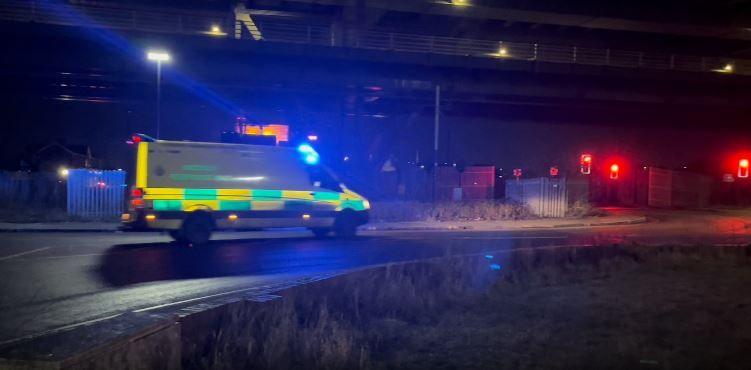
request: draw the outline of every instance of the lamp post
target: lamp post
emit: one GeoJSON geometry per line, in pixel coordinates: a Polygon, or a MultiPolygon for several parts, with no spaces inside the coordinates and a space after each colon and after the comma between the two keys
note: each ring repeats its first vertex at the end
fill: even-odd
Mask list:
{"type": "Polygon", "coordinates": [[[162,63],[168,63],[171,59],[170,54],[164,51],[148,51],[147,54],[147,60],[153,61],[157,63],[157,80],[156,103],[156,138],[159,139],[160,137],[161,115],[160,111],[161,89],[161,71],[162,63]]]}

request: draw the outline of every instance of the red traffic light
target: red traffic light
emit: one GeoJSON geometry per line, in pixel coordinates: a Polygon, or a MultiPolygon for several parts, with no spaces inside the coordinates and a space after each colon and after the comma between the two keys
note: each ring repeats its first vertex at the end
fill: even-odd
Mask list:
{"type": "Polygon", "coordinates": [[[617,179],[619,175],[619,170],[620,168],[618,164],[614,163],[610,166],[610,179],[617,179]]]}
{"type": "Polygon", "coordinates": [[[582,154],[580,157],[580,172],[583,174],[587,175],[591,174],[592,160],[592,155],[590,154],[582,154]]]}
{"type": "Polygon", "coordinates": [[[740,178],[748,178],[749,176],[749,160],[745,158],[743,158],[739,160],[738,165],[738,170],[737,177],[740,178]]]}
{"type": "Polygon", "coordinates": [[[513,169],[513,176],[517,178],[517,179],[521,177],[522,175],[522,169],[516,168],[517,169],[513,169]]]}
{"type": "Polygon", "coordinates": [[[557,177],[559,172],[559,170],[557,166],[551,166],[549,170],[549,173],[551,177],[557,177]]]}

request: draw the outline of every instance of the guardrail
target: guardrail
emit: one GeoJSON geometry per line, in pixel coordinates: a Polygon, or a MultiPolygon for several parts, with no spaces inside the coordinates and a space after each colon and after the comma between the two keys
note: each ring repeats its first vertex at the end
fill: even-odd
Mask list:
{"type": "MultiPolygon", "coordinates": [[[[500,60],[521,60],[573,64],[697,72],[713,72],[751,75],[751,60],[595,48],[461,38],[376,31],[372,30],[367,31],[280,21],[278,17],[256,17],[254,26],[260,33],[260,40],[268,42],[293,43],[390,51],[494,58],[500,60]]],[[[45,23],[62,25],[104,27],[108,28],[154,32],[197,34],[255,40],[247,30],[250,25],[240,21],[230,12],[189,11],[176,9],[124,8],[113,5],[88,5],[54,1],[29,1],[1,0],[0,5],[0,20],[45,23]],[[81,24],[82,18],[91,24],[81,24]]]]}
{"type": "Polygon", "coordinates": [[[29,1],[1,0],[0,5],[0,20],[43,23],[59,25],[103,27],[107,28],[153,32],[194,34],[210,34],[213,26],[219,26],[221,30],[226,30],[232,27],[234,20],[231,13],[223,13],[203,11],[199,12],[170,9],[153,9],[124,8],[116,6],[99,6],[70,3],[53,0],[47,1],[29,1]],[[90,24],[81,24],[83,20],[90,24]]]}
{"type": "Polygon", "coordinates": [[[751,61],[726,58],[632,51],[583,47],[459,38],[374,31],[335,31],[333,27],[303,25],[273,21],[260,20],[257,25],[265,41],[276,42],[287,42],[319,45],[351,47],[365,49],[478,57],[502,60],[519,60],[588,65],[696,72],[713,72],[751,75],[751,61]]]}

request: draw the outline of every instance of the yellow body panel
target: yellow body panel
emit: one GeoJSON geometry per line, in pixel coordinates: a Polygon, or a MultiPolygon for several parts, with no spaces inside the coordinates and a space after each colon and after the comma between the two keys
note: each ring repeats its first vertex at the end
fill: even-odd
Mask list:
{"type": "Polygon", "coordinates": [[[251,196],[251,190],[247,189],[217,189],[217,195],[221,197],[224,200],[245,200],[251,196]]]}
{"type": "Polygon", "coordinates": [[[148,143],[144,142],[139,142],[137,150],[137,158],[136,181],[136,187],[141,188],[147,187],[147,177],[148,173],[147,169],[148,151],[148,143]]]}
{"type": "Polygon", "coordinates": [[[296,200],[313,200],[314,198],[313,192],[309,191],[299,191],[287,190],[283,190],[282,193],[282,198],[296,200]]]}

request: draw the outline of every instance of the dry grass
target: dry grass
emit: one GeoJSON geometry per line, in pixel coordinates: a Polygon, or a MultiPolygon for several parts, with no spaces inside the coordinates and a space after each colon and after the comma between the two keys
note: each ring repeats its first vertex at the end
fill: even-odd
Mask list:
{"type": "Polygon", "coordinates": [[[594,206],[586,200],[578,200],[570,205],[567,210],[566,215],[568,217],[582,218],[587,217],[595,217],[607,215],[604,211],[594,206]]]}
{"type": "Polygon", "coordinates": [[[751,280],[750,247],[606,247],[534,249],[485,256],[459,257],[368,270],[286,291],[282,299],[264,303],[246,303],[208,313],[203,318],[187,320],[183,327],[184,368],[258,368],[323,368],[327,369],[450,368],[745,368],[751,357],[747,350],[751,344],[751,299],[746,290],[751,280]]]}
{"type": "Polygon", "coordinates": [[[524,205],[514,203],[499,201],[444,202],[435,204],[412,201],[394,201],[392,202],[380,202],[373,205],[371,212],[371,220],[378,222],[430,221],[482,221],[527,219],[533,217],[528,208],[524,205]]]}

